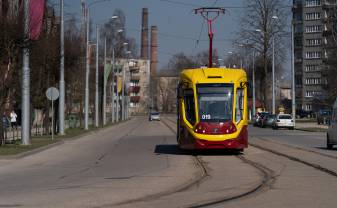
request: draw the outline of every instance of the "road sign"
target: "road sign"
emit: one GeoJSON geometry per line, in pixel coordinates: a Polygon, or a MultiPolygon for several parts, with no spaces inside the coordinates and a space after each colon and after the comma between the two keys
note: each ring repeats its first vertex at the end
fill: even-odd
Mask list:
{"type": "Polygon", "coordinates": [[[59,91],[58,89],[54,87],[51,87],[47,89],[46,94],[47,98],[52,101],[52,141],[54,138],[54,101],[59,98],[59,91]]]}
{"type": "Polygon", "coordinates": [[[51,87],[47,89],[46,94],[46,95],[49,100],[54,101],[58,99],[59,95],[59,91],[58,89],[54,87],[51,87]]]}

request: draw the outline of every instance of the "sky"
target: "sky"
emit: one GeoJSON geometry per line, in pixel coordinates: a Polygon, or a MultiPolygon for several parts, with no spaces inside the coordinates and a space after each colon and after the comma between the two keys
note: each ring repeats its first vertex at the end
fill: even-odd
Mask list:
{"type": "MultiPolygon", "coordinates": [[[[199,15],[194,14],[193,9],[203,6],[208,7],[214,6],[226,8],[226,13],[218,18],[214,24],[214,43],[213,47],[218,50],[218,53],[222,58],[227,52],[232,50],[232,44],[231,39],[235,38],[235,32],[239,30],[239,16],[242,12],[243,0],[151,0],[113,0],[94,4],[91,8],[90,14],[93,22],[98,22],[110,18],[115,9],[121,9],[125,13],[126,19],[126,32],[128,37],[132,37],[136,39],[139,50],[140,52],[140,42],[141,16],[142,8],[147,7],[149,10],[149,27],[154,26],[158,26],[158,65],[159,69],[164,69],[168,62],[171,56],[177,53],[183,52],[188,55],[192,55],[204,50],[208,50],[208,44],[207,25],[203,18],[199,15]]],[[[75,15],[77,19],[80,19],[80,0],[65,0],[65,15],[75,15]]],[[[60,0],[52,0],[57,9],[60,0]]],[[[88,4],[96,0],[87,0],[88,4]]]]}

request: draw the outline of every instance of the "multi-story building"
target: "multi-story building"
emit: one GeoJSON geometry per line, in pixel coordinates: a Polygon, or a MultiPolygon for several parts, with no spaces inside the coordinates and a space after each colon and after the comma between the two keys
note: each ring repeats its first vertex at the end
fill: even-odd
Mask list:
{"type": "MultiPolygon", "coordinates": [[[[137,59],[117,59],[115,64],[116,64],[115,68],[118,69],[118,79],[120,84],[119,89],[119,93],[120,95],[119,100],[121,100],[121,83],[123,75],[123,68],[125,71],[125,84],[124,82],[125,89],[125,93],[127,97],[125,103],[126,106],[128,106],[129,112],[132,115],[138,115],[147,114],[149,110],[150,104],[149,88],[150,76],[150,64],[149,60],[137,59]]],[[[121,101],[118,102],[121,104],[121,101]]],[[[114,99],[118,99],[117,97],[114,99]]]]}
{"type": "Polygon", "coordinates": [[[331,37],[332,32],[332,28],[329,22],[330,17],[333,15],[336,9],[336,0],[294,0],[293,5],[294,42],[295,70],[296,96],[297,109],[301,109],[307,111],[315,111],[313,104],[315,99],[323,100],[326,95],[324,87],[327,83],[324,72],[327,67],[328,51],[330,46],[329,42],[333,41],[331,37]]]}

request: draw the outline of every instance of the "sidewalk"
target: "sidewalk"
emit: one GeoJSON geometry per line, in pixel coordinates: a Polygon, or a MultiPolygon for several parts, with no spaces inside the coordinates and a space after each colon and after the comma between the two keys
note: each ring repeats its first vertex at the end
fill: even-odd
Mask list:
{"type": "Polygon", "coordinates": [[[304,131],[319,132],[326,132],[328,128],[328,125],[318,125],[317,122],[296,122],[296,126],[295,129],[304,131]]]}

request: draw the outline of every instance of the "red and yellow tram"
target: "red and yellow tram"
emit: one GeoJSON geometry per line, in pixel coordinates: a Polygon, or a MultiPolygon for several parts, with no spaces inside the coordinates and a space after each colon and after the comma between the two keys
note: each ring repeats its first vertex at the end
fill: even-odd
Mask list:
{"type": "Polygon", "coordinates": [[[248,146],[248,134],[247,127],[248,123],[247,98],[247,76],[245,71],[241,69],[217,68],[200,68],[196,69],[186,69],[181,72],[177,91],[178,99],[177,140],[180,148],[185,149],[233,149],[242,150],[248,146]]]}

